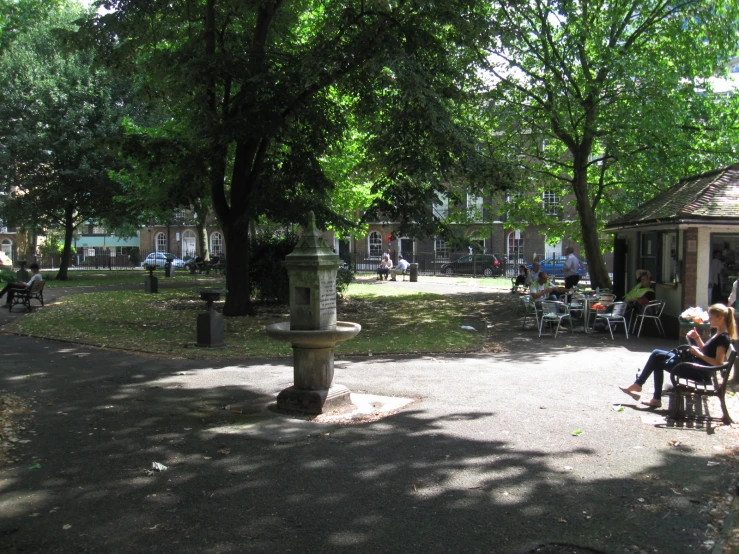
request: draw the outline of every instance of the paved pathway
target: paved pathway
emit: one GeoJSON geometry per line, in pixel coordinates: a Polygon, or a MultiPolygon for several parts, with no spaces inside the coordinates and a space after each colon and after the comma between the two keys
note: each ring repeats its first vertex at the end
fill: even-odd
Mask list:
{"type": "MultiPolygon", "coordinates": [[[[415,404],[378,422],[345,426],[308,425],[303,436],[281,443],[276,435],[251,433],[255,426],[281,425],[282,419],[266,409],[278,391],[292,383],[292,370],[287,360],[248,360],[232,365],[162,360],[0,334],[0,388],[35,402],[33,418],[16,453],[20,461],[0,471],[0,552],[486,552],[647,552],[700,553],[720,515],[714,508],[736,476],[737,430],[711,425],[674,427],[658,412],[645,411],[616,388],[630,381],[652,347],[672,347],[672,341],[571,336],[537,338],[532,331],[519,332],[507,321],[491,331],[506,351],[454,356],[352,358],[338,361],[335,381],[359,393],[417,398],[415,404]],[[244,413],[236,415],[223,407],[243,403],[244,413]],[[165,472],[151,471],[152,461],[169,466],[165,472]]],[[[509,296],[492,294],[491,303],[510,303],[509,296]]],[[[432,286],[423,284],[388,283],[392,286],[432,286]]]]}

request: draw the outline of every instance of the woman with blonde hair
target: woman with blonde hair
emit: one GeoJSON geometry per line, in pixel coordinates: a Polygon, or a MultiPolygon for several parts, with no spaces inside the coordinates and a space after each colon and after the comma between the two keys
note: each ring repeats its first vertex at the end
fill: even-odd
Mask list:
{"type": "MultiPolygon", "coordinates": [[[[708,308],[709,320],[711,327],[716,329],[716,333],[704,343],[698,331],[694,328],[685,335],[696,343],[690,347],[690,354],[695,358],[695,362],[711,366],[719,366],[724,363],[732,340],[736,340],[737,334],[734,318],[734,309],[721,304],[714,304],[708,308]]],[[[654,376],[654,394],[651,400],[643,403],[650,407],[661,407],[661,399],[664,371],[689,379],[698,380],[707,380],[712,376],[712,371],[708,369],[702,370],[695,368],[675,368],[680,362],[685,361],[677,357],[674,352],[659,350],[654,350],[634,383],[628,387],[618,387],[624,392],[636,400],[639,400],[642,387],[653,372],[654,376]]]]}

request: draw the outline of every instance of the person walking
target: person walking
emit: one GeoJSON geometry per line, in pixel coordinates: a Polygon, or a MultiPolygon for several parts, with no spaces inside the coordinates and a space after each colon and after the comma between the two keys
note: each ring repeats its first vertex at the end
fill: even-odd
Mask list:
{"type": "Polygon", "coordinates": [[[565,289],[572,289],[579,283],[580,277],[579,273],[580,267],[580,260],[575,256],[573,247],[569,246],[564,250],[567,257],[563,270],[563,274],[565,281],[565,289]]]}

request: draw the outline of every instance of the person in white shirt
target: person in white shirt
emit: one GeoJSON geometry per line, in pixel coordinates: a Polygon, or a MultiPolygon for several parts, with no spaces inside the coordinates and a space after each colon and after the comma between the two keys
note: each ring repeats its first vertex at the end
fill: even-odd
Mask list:
{"type": "Polygon", "coordinates": [[[721,295],[721,282],[723,278],[724,264],[721,258],[721,250],[717,249],[713,253],[713,258],[710,263],[709,272],[709,295],[710,303],[714,304],[722,302],[721,295]]]}
{"type": "Polygon", "coordinates": [[[38,264],[33,262],[29,267],[29,268],[33,274],[28,282],[14,281],[7,284],[0,292],[0,299],[7,293],[7,297],[6,306],[11,305],[15,290],[25,290],[30,289],[33,284],[38,281],[43,281],[38,264]]]}
{"type": "Polygon", "coordinates": [[[532,269],[530,270],[524,285],[526,288],[530,288],[531,284],[537,281],[538,277],[539,279],[540,266],[539,262],[534,261],[532,265],[532,269]]]}
{"type": "Polygon", "coordinates": [[[392,278],[389,280],[396,281],[396,275],[401,275],[407,270],[410,265],[403,257],[402,255],[398,255],[398,262],[396,267],[392,269],[392,278]]]}
{"type": "Polygon", "coordinates": [[[377,271],[378,276],[378,280],[387,279],[389,274],[392,267],[392,262],[391,262],[388,254],[384,254],[377,271]]]}
{"type": "Polygon", "coordinates": [[[569,245],[565,250],[565,252],[568,256],[563,269],[563,275],[565,279],[565,289],[573,289],[578,283],[580,279],[579,271],[580,267],[580,262],[574,253],[574,249],[569,245]]]}

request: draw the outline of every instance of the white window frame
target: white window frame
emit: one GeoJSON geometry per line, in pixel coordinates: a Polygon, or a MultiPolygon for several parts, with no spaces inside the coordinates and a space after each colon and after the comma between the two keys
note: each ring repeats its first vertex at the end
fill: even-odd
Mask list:
{"type": "Polygon", "coordinates": [[[524,242],[523,235],[520,230],[514,230],[509,232],[506,238],[506,250],[509,263],[519,264],[524,263],[524,242]]]}
{"type": "Polygon", "coordinates": [[[155,236],[155,252],[167,252],[167,240],[165,232],[158,232],[155,236]]]}
{"type": "Polygon", "coordinates": [[[220,232],[216,231],[211,233],[209,242],[210,244],[210,254],[217,255],[221,256],[224,252],[224,241],[223,236],[220,232]]]}
{"type": "Polygon", "coordinates": [[[562,200],[562,196],[553,191],[542,191],[542,202],[544,206],[545,213],[548,215],[558,215],[562,200]]]}
{"type": "Polygon", "coordinates": [[[368,259],[380,259],[382,255],[383,251],[383,236],[380,232],[376,231],[372,231],[367,235],[368,253],[368,259]]]}
{"type": "Polygon", "coordinates": [[[435,256],[444,260],[449,260],[449,247],[445,240],[440,238],[435,238],[434,243],[435,256]]]}

